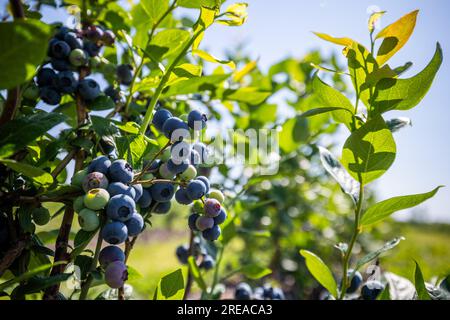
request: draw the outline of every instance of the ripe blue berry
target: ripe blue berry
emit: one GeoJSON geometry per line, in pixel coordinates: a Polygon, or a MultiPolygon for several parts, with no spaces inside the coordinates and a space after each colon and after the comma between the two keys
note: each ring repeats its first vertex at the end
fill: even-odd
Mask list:
{"type": "Polygon", "coordinates": [[[198,153],[200,157],[200,161],[199,164],[203,164],[207,161],[208,155],[208,153],[206,145],[200,142],[196,142],[193,146],[192,148],[198,153]]]}
{"type": "Polygon", "coordinates": [[[223,223],[226,220],[227,216],[226,212],[222,207],[219,213],[215,218],[214,216],[214,223],[215,225],[219,225],[223,223]]]}
{"type": "Polygon", "coordinates": [[[361,291],[362,298],[365,300],[376,300],[376,299],[380,293],[384,290],[384,285],[380,282],[376,280],[370,280],[365,283],[362,288],[361,291]]]}
{"type": "Polygon", "coordinates": [[[128,237],[132,237],[136,236],[141,233],[144,227],[144,222],[143,218],[139,213],[135,212],[130,219],[125,222],[126,225],[128,230],[128,237]]]}
{"type": "Polygon", "coordinates": [[[151,205],[152,201],[152,198],[150,193],[148,189],[143,189],[142,194],[142,195],[139,200],[138,203],[141,208],[147,208],[151,205]]]}
{"type": "Polygon", "coordinates": [[[196,221],[196,228],[200,231],[206,231],[204,230],[211,229],[214,225],[214,219],[206,216],[200,216],[196,221]]]}
{"type": "MultiPolygon", "coordinates": [[[[352,279],[351,280],[349,287],[347,289],[347,293],[353,293],[357,291],[361,284],[362,284],[363,280],[362,276],[360,272],[356,271],[352,279]]],[[[348,278],[353,272],[353,269],[349,269],[347,273],[348,278]]]]}
{"type": "Polygon", "coordinates": [[[176,191],[175,196],[175,200],[180,204],[184,205],[188,205],[192,203],[192,201],[188,196],[185,188],[181,187],[176,191]]]}
{"type": "Polygon", "coordinates": [[[221,229],[218,225],[214,225],[212,228],[204,230],[202,233],[203,237],[207,240],[212,241],[214,241],[218,239],[221,233],[221,229]]]}
{"type": "Polygon", "coordinates": [[[109,218],[114,220],[118,220],[124,222],[131,218],[133,214],[136,210],[135,203],[132,197],[126,195],[120,194],[122,195],[117,195],[111,198],[108,203],[106,208],[106,212],[109,218]]]}
{"type": "Polygon", "coordinates": [[[103,30],[98,26],[93,25],[89,26],[85,32],[86,38],[94,42],[96,42],[100,40],[103,36],[103,30]]]}
{"type": "Polygon", "coordinates": [[[105,272],[105,281],[108,286],[112,288],[117,289],[123,286],[128,277],[128,274],[126,265],[121,261],[115,261],[113,262],[112,262],[106,267],[105,272]]]}
{"type": "Polygon", "coordinates": [[[108,46],[113,45],[115,40],[115,34],[110,30],[105,30],[101,39],[104,44],[108,46]]]}
{"type": "Polygon", "coordinates": [[[116,245],[122,243],[126,240],[128,235],[128,232],[127,228],[125,224],[119,221],[113,221],[113,222],[106,224],[103,228],[102,233],[102,237],[107,243],[116,245]]]}
{"type": "Polygon", "coordinates": [[[214,268],[215,264],[215,260],[209,255],[205,255],[199,267],[205,269],[205,270],[209,270],[213,268],[214,268]]]}
{"type": "Polygon", "coordinates": [[[98,84],[95,80],[91,79],[84,79],[79,82],[78,89],[79,94],[86,100],[91,101],[100,96],[101,92],[100,88],[98,84]]]}
{"type": "Polygon", "coordinates": [[[161,182],[153,185],[149,188],[151,196],[154,201],[161,202],[167,202],[171,200],[174,195],[175,191],[175,189],[174,185],[170,183],[161,182]]]}
{"type": "Polygon", "coordinates": [[[96,188],[88,191],[84,197],[84,205],[88,208],[92,210],[100,210],[104,208],[108,202],[110,198],[109,192],[104,189],[96,188]]]}
{"type": "Polygon", "coordinates": [[[187,124],[183,121],[180,119],[176,117],[171,117],[165,121],[163,127],[163,134],[173,142],[182,141],[185,137],[189,137],[189,128],[187,124]]]}
{"type": "Polygon", "coordinates": [[[81,228],[85,231],[93,231],[97,229],[100,223],[97,213],[94,211],[86,208],[82,210],[81,210],[78,215],[78,220],[81,228]]]}
{"type": "Polygon", "coordinates": [[[181,245],[176,248],[176,255],[181,264],[187,264],[188,259],[189,255],[189,251],[188,247],[184,245],[181,245]]]}
{"type": "Polygon", "coordinates": [[[164,109],[160,109],[155,112],[155,113],[152,120],[152,123],[158,131],[162,132],[163,130],[163,126],[166,120],[167,120],[172,117],[172,115],[168,110],[164,109]]]}
{"type": "Polygon", "coordinates": [[[201,198],[202,197],[206,194],[206,187],[204,183],[202,181],[198,180],[192,180],[187,186],[186,191],[187,189],[187,194],[192,200],[196,200],[201,198]]]}
{"type": "Polygon", "coordinates": [[[108,189],[107,189],[111,197],[118,195],[126,195],[134,199],[136,194],[136,192],[134,188],[130,186],[124,184],[120,182],[114,182],[109,184],[108,189]]]}
{"type": "Polygon", "coordinates": [[[84,191],[87,192],[92,189],[100,188],[103,189],[107,189],[108,185],[108,180],[105,175],[99,172],[91,172],[84,178],[82,186],[84,191]]]}
{"type": "Polygon", "coordinates": [[[39,93],[39,97],[40,95],[41,100],[50,105],[56,105],[60,103],[61,99],[61,94],[53,87],[41,87],[39,93]]]}
{"type": "Polygon", "coordinates": [[[252,290],[250,286],[246,283],[240,283],[236,286],[235,295],[235,299],[238,300],[250,300],[252,295],[252,290]]]}
{"type": "Polygon", "coordinates": [[[77,37],[77,35],[76,34],[72,32],[69,32],[64,35],[64,40],[69,46],[72,50],[76,49],[80,49],[83,47],[83,43],[81,39],[77,37]]]}
{"type": "Polygon", "coordinates": [[[137,203],[141,197],[143,193],[143,186],[140,184],[133,184],[132,187],[135,191],[135,194],[134,199],[137,203]]]}
{"type": "Polygon", "coordinates": [[[198,180],[202,181],[205,185],[206,189],[206,193],[209,193],[210,187],[210,183],[208,178],[204,176],[199,176],[195,179],[198,180]]]}
{"type": "Polygon", "coordinates": [[[192,110],[188,115],[188,124],[190,128],[196,130],[200,130],[206,127],[206,123],[207,119],[206,115],[197,110],[192,110]]]}
{"type": "Polygon", "coordinates": [[[171,202],[158,202],[153,211],[153,213],[158,214],[165,214],[169,212],[171,207],[171,202]]]}
{"type": "Polygon", "coordinates": [[[52,58],[51,60],[51,64],[52,68],[58,71],[68,71],[71,69],[71,65],[70,64],[66,59],[62,59],[52,58]]]}
{"type": "Polygon", "coordinates": [[[54,70],[53,70],[49,68],[41,68],[37,74],[37,83],[39,87],[50,86],[52,86],[56,84],[57,76],[54,70]]]}
{"type": "Polygon", "coordinates": [[[131,65],[127,64],[122,64],[117,67],[116,74],[118,79],[121,84],[126,85],[130,85],[132,81],[133,77],[133,69],[131,65]]]}
{"type": "Polygon", "coordinates": [[[104,174],[108,174],[108,170],[111,165],[111,162],[107,156],[99,156],[91,161],[90,165],[88,167],[88,172],[99,172],[104,174]]]}
{"type": "Polygon", "coordinates": [[[104,91],[104,93],[105,95],[110,97],[114,102],[118,102],[119,101],[121,97],[120,95],[120,91],[112,86],[108,86],[104,91]]]}
{"type": "MultiPolygon", "coordinates": [[[[63,71],[58,74],[57,79],[57,87],[60,92],[69,94],[75,92],[78,84],[78,81],[76,80],[75,75],[72,71],[63,71]]],[[[95,171],[100,172],[102,171],[96,170],[92,170],[95,171]]]]}
{"type": "Polygon", "coordinates": [[[65,35],[66,34],[71,31],[70,30],[68,27],[64,26],[59,26],[57,30],[57,33],[55,34],[55,38],[61,40],[63,40],[65,35]]]}
{"type": "Polygon", "coordinates": [[[66,42],[62,41],[55,41],[57,42],[53,42],[51,45],[50,51],[51,57],[59,59],[63,59],[68,57],[70,53],[71,49],[69,45],[66,42]]]}
{"type": "Polygon", "coordinates": [[[118,261],[124,262],[125,260],[125,255],[123,251],[117,246],[110,245],[105,247],[100,251],[99,258],[99,262],[101,266],[105,269],[109,264],[113,262],[118,261]]]}
{"type": "Polygon", "coordinates": [[[116,181],[121,182],[126,184],[131,182],[132,181],[134,176],[133,169],[130,164],[129,164],[124,160],[119,159],[113,162],[112,163],[108,171],[108,174],[112,181],[116,181]]]}
{"type": "Polygon", "coordinates": [[[90,57],[94,57],[98,55],[100,52],[101,47],[96,44],[96,43],[88,41],[85,41],[83,45],[83,48],[87,53],[90,57]]]}
{"type": "Polygon", "coordinates": [[[181,173],[185,171],[189,166],[189,161],[186,159],[179,162],[175,161],[176,160],[169,159],[169,160],[167,163],[167,167],[169,171],[176,175],[181,173]]]}
{"type": "Polygon", "coordinates": [[[197,219],[201,216],[200,215],[196,213],[194,213],[189,216],[188,221],[189,228],[193,231],[198,231],[197,227],[196,226],[197,219]]]}

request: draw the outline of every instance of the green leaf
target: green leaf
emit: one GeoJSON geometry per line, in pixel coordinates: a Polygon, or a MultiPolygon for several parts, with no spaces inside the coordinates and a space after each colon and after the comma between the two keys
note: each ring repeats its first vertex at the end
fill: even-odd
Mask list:
{"type": "Polygon", "coordinates": [[[95,99],[91,102],[89,103],[88,108],[91,110],[97,111],[113,109],[115,108],[115,104],[111,97],[105,95],[101,95],[95,99]]]}
{"type": "Polygon", "coordinates": [[[171,273],[166,275],[160,279],[158,286],[155,293],[156,300],[182,300],[184,295],[185,288],[184,279],[183,273],[181,268],[171,273]]]}
{"type": "Polygon", "coordinates": [[[343,108],[339,107],[325,107],[323,108],[316,108],[308,110],[307,111],[302,113],[301,116],[304,117],[310,117],[326,113],[336,111],[343,111],[348,112],[348,109],[343,108]]]}
{"type": "Polygon", "coordinates": [[[194,49],[196,50],[192,50],[192,54],[195,55],[196,55],[202,59],[209,62],[216,63],[220,64],[225,65],[234,70],[236,67],[235,63],[232,61],[226,60],[222,60],[204,51],[198,49],[194,49]]]}
{"type": "Polygon", "coordinates": [[[88,232],[89,231],[79,230],[75,236],[74,243],[75,248],[74,248],[70,254],[71,258],[73,259],[83,252],[84,250],[93,238],[97,232],[97,230],[88,232]]]}
{"type": "Polygon", "coordinates": [[[383,175],[389,168],[395,160],[396,152],[396,145],[391,132],[387,126],[384,119],[378,115],[352,133],[345,143],[342,156],[342,162],[352,176],[358,181],[362,183],[367,184],[383,175]]]}
{"type": "Polygon", "coordinates": [[[254,279],[254,280],[259,279],[272,273],[272,270],[269,268],[263,267],[256,264],[250,264],[243,267],[242,267],[241,271],[247,278],[254,279]]]}
{"type": "Polygon", "coordinates": [[[328,108],[328,111],[331,111],[333,117],[336,121],[345,124],[348,128],[352,122],[352,117],[354,112],[354,108],[352,104],[347,97],[335,89],[331,87],[325,83],[316,75],[313,81],[313,89],[318,98],[318,107],[323,108],[328,108]],[[338,108],[335,110],[331,110],[329,108],[338,108]]]}
{"type": "Polygon", "coordinates": [[[431,298],[426,288],[426,287],[422,272],[418,263],[415,260],[415,262],[414,283],[418,297],[419,300],[431,300],[431,298]]]}
{"type": "Polygon", "coordinates": [[[35,227],[32,221],[32,207],[28,206],[22,206],[18,208],[17,212],[19,220],[20,226],[25,232],[34,233],[35,229],[35,227]]]}
{"type": "Polygon", "coordinates": [[[4,159],[0,159],[1,163],[19,173],[31,179],[36,183],[45,187],[51,185],[54,181],[53,177],[47,172],[39,168],[23,163],[18,162],[14,160],[4,159]]]}
{"type": "Polygon", "coordinates": [[[440,186],[427,193],[410,195],[394,197],[380,202],[370,207],[364,214],[361,221],[362,226],[370,225],[378,222],[388,217],[392,214],[397,211],[406,209],[414,207],[420,204],[433,197],[438,191],[442,186],[440,186]]]}
{"type": "Polygon", "coordinates": [[[24,296],[22,295],[28,294],[37,293],[49,287],[60,283],[67,280],[73,274],[67,273],[64,273],[47,277],[35,276],[29,279],[26,283],[15,288],[12,295],[19,297],[24,296]]]}
{"type": "Polygon", "coordinates": [[[319,146],[320,157],[322,164],[328,173],[337,181],[344,193],[350,195],[355,204],[356,202],[357,204],[359,197],[360,186],[359,182],[354,179],[342,165],[334,156],[331,152],[324,148],[319,146]]]}
{"type": "Polygon", "coordinates": [[[178,3],[179,6],[189,8],[194,8],[198,9],[204,6],[204,7],[213,8],[216,6],[220,6],[220,4],[225,1],[223,0],[179,0],[178,3]]]}
{"type": "Polygon", "coordinates": [[[188,31],[179,29],[166,29],[157,33],[153,38],[146,50],[147,55],[148,55],[155,61],[162,61],[163,59],[172,57],[178,53],[180,49],[182,49],[184,43],[186,43],[190,38],[190,34],[188,31]]]}
{"type": "Polygon", "coordinates": [[[258,88],[252,87],[244,87],[237,89],[228,89],[223,92],[222,100],[228,100],[242,102],[254,105],[260,104],[266,100],[273,92],[262,91],[258,88]]]}
{"type": "Polygon", "coordinates": [[[416,106],[423,98],[428,91],[443,61],[441,45],[437,43],[435,54],[429,64],[418,74],[408,79],[383,79],[378,82],[375,88],[375,94],[371,102],[376,112],[381,113],[393,110],[408,110],[416,106]]]}
{"type": "Polygon", "coordinates": [[[390,293],[390,288],[389,284],[387,284],[384,289],[379,295],[377,298],[377,300],[391,300],[390,293]]]}
{"type": "Polygon", "coordinates": [[[118,129],[115,124],[113,120],[104,117],[96,116],[91,116],[92,126],[93,130],[101,137],[114,135],[118,133],[118,129]]]}
{"type": "Polygon", "coordinates": [[[339,296],[338,295],[336,282],[330,270],[322,260],[318,256],[311,252],[306,250],[300,250],[300,254],[305,258],[307,268],[317,281],[325,288],[335,297],[339,296]]]}
{"type": "Polygon", "coordinates": [[[301,142],[305,142],[309,137],[309,129],[308,122],[306,118],[299,116],[294,117],[285,122],[282,127],[282,130],[279,135],[279,143],[280,147],[284,152],[289,153],[295,151],[299,146],[301,142]]]}
{"type": "Polygon", "coordinates": [[[149,149],[150,145],[143,135],[137,134],[133,135],[128,135],[115,138],[119,158],[126,159],[131,166],[135,168],[139,168],[142,164],[145,155],[150,151],[149,149]]]}
{"type": "Polygon", "coordinates": [[[67,118],[63,115],[58,113],[52,113],[40,112],[31,116],[19,118],[8,122],[4,125],[0,127],[0,158],[4,158],[10,156],[31,142],[36,141],[38,137],[39,137],[58,124],[63,122],[67,118]],[[20,134],[18,134],[17,128],[20,128],[20,134]]]}
{"type": "Polygon", "coordinates": [[[383,245],[382,247],[375,251],[368,254],[362,258],[358,261],[356,266],[354,269],[354,273],[363,266],[369,262],[377,258],[383,253],[392,249],[398,245],[404,238],[402,237],[397,237],[399,238],[395,238],[388,242],[383,245]]]}
{"type": "Polygon", "coordinates": [[[2,72],[0,79],[0,89],[9,89],[31,79],[34,75],[38,66],[45,58],[47,54],[47,50],[48,42],[51,36],[51,27],[39,21],[30,19],[26,20],[21,19],[11,22],[4,22],[0,23],[0,43],[2,43],[2,49],[0,52],[0,69],[2,72]]]}
{"type": "Polygon", "coordinates": [[[197,77],[175,83],[174,85],[171,85],[163,95],[163,98],[165,98],[177,95],[183,95],[203,92],[206,91],[215,91],[220,84],[231,76],[231,74],[221,74],[217,75],[212,75],[200,77],[197,77]]]}
{"type": "Polygon", "coordinates": [[[380,66],[388,61],[391,57],[403,47],[409,39],[415,27],[418,11],[416,10],[404,16],[395,22],[389,25],[379,32],[375,38],[376,39],[383,39],[383,41],[379,48],[377,55],[377,60],[380,66]]]}
{"type": "Polygon", "coordinates": [[[189,270],[195,281],[202,291],[205,291],[207,287],[205,282],[197,265],[196,262],[195,258],[193,256],[189,256],[188,261],[189,270]]]}

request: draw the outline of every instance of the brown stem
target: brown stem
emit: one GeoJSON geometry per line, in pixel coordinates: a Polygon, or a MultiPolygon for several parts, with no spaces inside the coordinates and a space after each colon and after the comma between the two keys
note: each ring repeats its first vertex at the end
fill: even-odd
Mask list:
{"type": "Polygon", "coordinates": [[[23,8],[22,4],[20,0],[9,0],[12,13],[14,18],[23,18],[25,17],[23,8]]]}
{"type": "Polygon", "coordinates": [[[52,178],[56,178],[64,169],[68,164],[75,156],[77,154],[78,150],[74,149],[72,149],[59,163],[55,168],[51,174],[54,177],[52,178]]]}
{"type": "MultiPolygon", "coordinates": [[[[66,266],[70,261],[70,256],[67,251],[69,239],[74,213],[72,206],[66,206],[66,209],[64,213],[62,222],[56,242],[54,263],[64,261],[64,263],[54,266],[51,271],[51,275],[57,275],[63,273],[66,266]]],[[[87,118],[87,109],[84,101],[78,93],[76,96],[76,106],[78,127],[84,124],[87,118]]],[[[82,169],[85,156],[85,152],[82,150],[78,150],[75,155],[75,172],[76,172],[82,169]]],[[[58,284],[46,289],[43,299],[48,300],[54,300],[56,295],[59,291],[60,284],[58,284]]],[[[80,68],[79,73],[79,79],[81,80],[89,74],[89,68],[80,68]]],[[[77,133],[80,137],[80,132],[77,133]]]]}
{"type": "MultiPolygon", "coordinates": [[[[184,300],[186,300],[190,293],[193,282],[192,272],[191,271],[189,267],[188,269],[187,281],[183,299],[184,300]]],[[[190,233],[189,246],[189,256],[193,256],[193,252],[194,246],[193,248],[194,237],[194,233],[191,229],[190,233]]]]}
{"type": "Polygon", "coordinates": [[[0,278],[3,274],[10,266],[21,254],[22,252],[26,247],[29,241],[29,240],[28,236],[27,238],[21,239],[11,246],[0,261],[0,278]]]}
{"type": "MultiPolygon", "coordinates": [[[[127,263],[129,256],[132,250],[137,239],[137,235],[130,240],[128,238],[125,243],[125,263],[127,263]]],[[[118,300],[125,300],[124,289],[124,287],[123,286],[118,289],[118,300]]]]}

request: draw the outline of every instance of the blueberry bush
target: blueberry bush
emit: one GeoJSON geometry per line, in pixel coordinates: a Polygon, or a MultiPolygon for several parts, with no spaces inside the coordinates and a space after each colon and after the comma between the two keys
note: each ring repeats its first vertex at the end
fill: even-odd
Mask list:
{"type": "MultiPolygon", "coordinates": [[[[0,98],[0,296],[6,299],[130,299],[136,296],[127,281],[140,277],[138,271],[128,262],[135,246],[163,220],[179,219],[189,237],[172,252],[182,266],[162,277],[154,291],[145,294],[152,299],[182,299],[197,297],[203,299],[282,300],[287,298],[356,299],[394,299],[396,293],[391,284],[397,275],[385,273],[383,279],[365,279],[360,270],[400,243],[400,236],[373,251],[373,239],[380,239],[378,226],[395,211],[413,207],[436,195],[440,187],[426,193],[397,197],[379,202],[368,185],[385,173],[395,160],[396,148],[393,133],[411,123],[407,118],[384,119],[387,111],[412,109],[427,93],[443,59],[439,43],[431,61],[416,77],[400,78],[412,63],[394,68],[386,63],[406,43],[414,29],[417,12],[412,12],[375,34],[374,24],[384,12],[374,13],[369,19],[370,49],[349,38],[336,38],[317,32],[318,37],[341,46],[349,69],[344,72],[338,55],[325,56],[314,50],[301,59],[289,57],[275,64],[265,73],[240,47],[230,48],[224,57],[215,57],[203,48],[202,41],[210,26],[239,27],[247,21],[247,3],[224,4],[222,0],[147,0],[126,4],[109,1],[9,1],[8,14],[0,24],[0,40],[5,46],[0,65],[0,98]],[[277,147],[268,153],[253,150],[248,131],[271,133],[270,142],[277,147]],[[57,7],[70,17],[65,23],[44,24],[41,13],[44,6],[57,7]],[[334,155],[334,136],[342,126],[350,133],[339,160],[334,155]],[[222,148],[223,125],[233,129],[231,148],[222,148]],[[242,163],[216,161],[219,149],[227,160],[241,154],[242,163]],[[289,105],[292,118],[281,116],[276,103],[289,105]],[[361,258],[353,253],[356,246],[369,253],[361,258]],[[330,258],[328,267],[319,256],[330,258]]],[[[430,288],[416,262],[413,295],[404,298],[448,298],[448,277],[430,288]]],[[[159,263],[150,251],[146,259],[159,263]]]]}

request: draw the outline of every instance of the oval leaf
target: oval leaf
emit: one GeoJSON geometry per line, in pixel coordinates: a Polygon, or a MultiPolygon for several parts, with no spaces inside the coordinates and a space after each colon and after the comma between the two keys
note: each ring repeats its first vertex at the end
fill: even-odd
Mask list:
{"type": "Polygon", "coordinates": [[[17,172],[22,174],[27,177],[31,179],[38,184],[44,186],[48,186],[52,184],[54,180],[51,174],[41,169],[24,163],[20,163],[14,160],[2,159],[0,162],[17,172]]]}
{"type": "Polygon", "coordinates": [[[337,285],[335,280],[329,268],[325,264],[318,256],[311,252],[306,250],[300,250],[300,254],[305,258],[307,268],[317,281],[324,287],[335,297],[337,297],[337,285]]]}
{"type": "Polygon", "coordinates": [[[438,191],[442,186],[440,186],[427,193],[411,195],[401,196],[388,199],[378,203],[369,208],[365,213],[362,218],[361,223],[362,226],[373,224],[382,220],[388,217],[393,213],[397,211],[414,207],[433,197],[438,191]]]}

